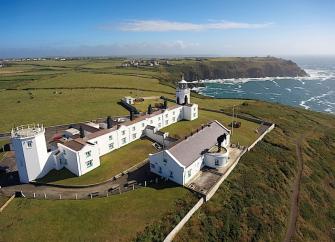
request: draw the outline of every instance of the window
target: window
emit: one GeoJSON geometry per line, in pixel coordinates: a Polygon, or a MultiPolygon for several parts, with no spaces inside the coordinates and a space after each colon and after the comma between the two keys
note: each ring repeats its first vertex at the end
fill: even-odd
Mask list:
{"type": "Polygon", "coordinates": [[[65,158],[61,158],[60,161],[61,165],[67,165],[67,159],[65,158]]]}
{"type": "Polygon", "coordinates": [[[196,117],[196,113],[193,113],[193,117],[196,117]]]}
{"type": "Polygon", "coordinates": [[[113,149],[114,147],[114,143],[110,143],[109,145],[109,149],[113,149]]]}
{"type": "Polygon", "coordinates": [[[158,128],[161,128],[161,123],[159,123],[158,126],[158,128]]]}
{"type": "Polygon", "coordinates": [[[159,168],[159,172],[161,175],[162,171],[162,168],[160,166],[159,168]]]}
{"type": "Polygon", "coordinates": [[[219,160],[217,159],[215,159],[215,166],[219,166],[219,160]]]}
{"type": "Polygon", "coordinates": [[[142,123],[142,127],[145,127],[145,123],[142,123]]]}
{"type": "Polygon", "coordinates": [[[188,170],[188,176],[189,178],[192,174],[192,170],[190,170],[192,169],[188,170]]]}
{"type": "Polygon", "coordinates": [[[113,141],[113,136],[111,134],[109,137],[110,142],[112,139],[113,141]]]}
{"type": "Polygon", "coordinates": [[[98,144],[98,141],[95,141],[94,144],[98,144]]]}
{"type": "Polygon", "coordinates": [[[163,159],[163,162],[166,163],[167,163],[167,159],[163,159]]]}
{"type": "Polygon", "coordinates": [[[63,154],[66,155],[66,150],[63,150],[63,154]]]}
{"type": "Polygon", "coordinates": [[[136,139],[136,133],[134,133],[133,135],[132,133],[132,138],[135,139],[136,139]]]}
{"type": "Polygon", "coordinates": [[[165,114],[165,118],[168,118],[168,114],[165,114]]]}
{"type": "Polygon", "coordinates": [[[121,142],[122,140],[122,144],[125,144],[126,142],[126,138],[122,138],[121,142]]]}
{"type": "Polygon", "coordinates": [[[150,120],[150,124],[153,124],[153,120],[150,120]]]}
{"type": "Polygon", "coordinates": [[[87,151],[86,153],[85,151],[86,158],[90,157],[91,155],[91,151],[87,151]]]}
{"type": "Polygon", "coordinates": [[[87,169],[88,168],[93,166],[93,160],[90,160],[86,162],[87,169]]]}
{"type": "Polygon", "coordinates": [[[161,117],[158,117],[158,120],[161,120],[161,117]]]}
{"type": "Polygon", "coordinates": [[[125,135],[125,130],[124,130],[120,133],[123,135],[125,135]]]}
{"type": "Polygon", "coordinates": [[[28,148],[32,148],[32,141],[27,141],[27,146],[28,148]]]}
{"type": "Polygon", "coordinates": [[[151,168],[154,169],[155,169],[155,164],[150,164],[151,168]]]}
{"type": "Polygon", "coordinates": [[[174,123],[176,120],[176,118],[174,117],[172,119],[174,123]]]}
{"type": "Polygon", "coordinates": [[[134,126],[133,125],[132,130],[135,131],[136,127],[134,126]]]}
{"type": "Polygon", "coordinates": [[[168,120],[166,120],[165,123],[165,125],[168,125],[168,120]]]}
{"type": "Polygon", "coordinates": [[[170,176],[168,177],[173,178],[173,173],[174,172],[170,171],[170,176]]]}
{"type": "Polygon", "coordinates": [[[173,111],[173,115],[175,115],[175,111],[173,111]]]}
{"type": "Polygon", "coordinates": [[[196,109],[196,108],[193,109],[195,113],[196,109]]]}

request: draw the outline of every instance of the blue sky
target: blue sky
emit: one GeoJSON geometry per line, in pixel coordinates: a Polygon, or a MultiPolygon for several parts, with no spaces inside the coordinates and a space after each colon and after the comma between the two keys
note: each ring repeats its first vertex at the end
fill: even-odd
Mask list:
{"type": "Polygon", "coordinates": [[[0,58],[10,57],[39,56],[136,55],[209,55],[232,56],[269,55],[335,55],[335,0],[290,0],[273,1],[269,0],[202,1],[190,0],[148,1],[98,1],[50,1],[18,1],[0,0],[0,58]]]}

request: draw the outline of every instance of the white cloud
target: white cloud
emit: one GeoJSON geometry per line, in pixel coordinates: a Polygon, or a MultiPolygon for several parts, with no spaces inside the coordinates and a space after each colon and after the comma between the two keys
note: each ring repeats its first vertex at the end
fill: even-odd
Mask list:
{"type": "Polygon", "coordinates": [[[135,20],[133,21],[123,22],[116,25],[107,25],[101,26],[102,29],[111,30],[116,28],[117,29],[126,32],[157,32],[180,31],[193,31],[216,30],[241,29],[255,29],[264,28],[269,26],[273,23],[248,23],[240,22],[218,21],[213,21],[206,23],[200,23],[180,22],[161,20],[135,20]]]}

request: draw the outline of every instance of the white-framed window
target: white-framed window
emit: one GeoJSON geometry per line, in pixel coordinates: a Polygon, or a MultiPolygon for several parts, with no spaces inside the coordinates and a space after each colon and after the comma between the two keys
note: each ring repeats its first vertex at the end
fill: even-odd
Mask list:
{"type": "Polygon", "coordinates": [[[165,125],[168,125],[168,120],[165,120],[165,125]]]}
{"type": "Polygon", "coordinates": [[[193,117],[196,117],[196,113],[193,113],[193,117]]]}
{"type": "Polygon", "coordinates": [[[93,166],[93,160],[90,160],[86,162],[87,169],[88,168],[93,166]]]}
{"type": "Polygon", "coordinates": [[[155,164],[153,164],[151,163],[150,165],[152,169],[155,169],[155,164]]]}
{"type": "Polygon", "coordinates": [[[120,133],[123,135],[125,135],[125,130],[124,130],[120,133]]]}
{"type": "Polygon", "coordinates": [[[135,125],[134,127],[133,125],[132,130],[135,131],[136,129],[135,125]]]}
{"type": "Polygon", "coordinates": [[[126,143],[126,138],[122,138],[121,140],[123,145],[124,144],[126,143]]]}
{"type": "Polygon", "coordinates": [[[176,118],[174,117],[172,119],[174,123],[176,120],[176,118]]]}
{"type": "Polygon", "coordinates": [[[215,166],[219,166],[219,160],[217,159],[215,159],[215,166]]]}
{"type": "Polygon", "coordinates": [[[159,122],[161,119],[160,115],[158,118],[159,122]]]}
{"type": "Polygon", "coordinates": [[[195,113],[196,109],[195,106],[193,110],[194,110],[195,113]]]}
{"type": "Polygon", "coordinates": [[[135,139],[136,139],[136,133],[134,133],[133,135],[132,133],[132,138],[135,139]]]}
{"type": "Polygon", "coordinates": [[[192,174],[192,170],[190,170],[192,169],[188,170],[188,176],[189,178],[192,174]]]}
{"type": "Polygon", "coordinates": [[[64,149],[62,153],[65,155],[66,155],[66,150],[64,149]]]}
{"type": "Polygon", "coordinates": [[[91,151],[87,151],[86,153],[85,151],[86,158],[90,157],[91,155],[91,151]]]}
{"type": "Polygon", "coordinates": [[[173,178],[173,171],[170,171],[170,173],[169,177],[172,178],[173,178]]]}
{"type": "Polygon", "coordinates": [[[27,146],[28,148],[32,148],[32,143],[34,142],[30,141],[27,141],[27,146]]]}
{"type": "Polygon", "coordinates": [[[163,159],[163,162],[166,163],[167,163],[167,159],[163,159]]]}
{"type": "Polygon", "coordinates": [[[153,120],[150,120],[150,124],[153,124],[153,120]]]}
{"type": "Polygon", "coordinates": [[[145,123],[143,121],[142,126],[143,127],[145,127],[145,123]]]}
{"type": "Polygon", "coordinates": [[[165,118],[168,118],[168,114],[165,114],[165,118]]]}
{"type": "Polygon", "coordinates": [[[109,135],[109,139],[110,141],[113,140],[113,135],[109,135]]]}
{"type": "Polygon", "coordinates": [[[173,115],[175,115],[175,111],[173,111],[173,115]]]}
{"type": "Polygon", "coordinates": [[[158,128],[161,128],[161,123],[159,123],[158,126],[158,128]]]}
{"type": "Polygon", "coordinates": [[[94,144],[98,144],[98,141],[95,141],[94,144]]]}
{"type": "Polygon", "coordinates": [[[113,149],[114,147],[114,143],[110,143],[109,145],[109,149],[113,149]]]}

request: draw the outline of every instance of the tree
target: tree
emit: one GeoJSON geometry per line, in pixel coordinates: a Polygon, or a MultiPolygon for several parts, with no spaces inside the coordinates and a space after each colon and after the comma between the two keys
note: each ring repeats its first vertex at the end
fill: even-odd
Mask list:
{"type": "Polygon", "coordinates": [[[152,114],[152,108],[151,104],[149,104],[147,113],[150,114],[152,114]]]}
{"type": "Polygon", "coordinates": [[[217,139],[218,147],[218,152],[221,152],[221,146],[224,141],[224,139],[225,141],[227,136],[226,133],[222,134],[224,135],[220,135],[217,139]]]}
{"type": "Polygon", "coordinates": [[[108,116],[107,119],[107,127],[108,129],[112,128],[113,124],[112,125],[112,120],[111,116],[108,116]]]}
{"type": "Polygon", "coordinates": [[[84,130],[81,125],[79,128],[80,136],[80,138],[84,138],[85,136],[84,130]]]}
{"type": "Polygon", "coordinates": [[[167,109],[168,107],[167,100],[164,100],[164,109],[167,109]]]}

